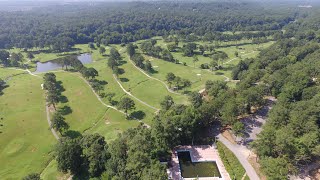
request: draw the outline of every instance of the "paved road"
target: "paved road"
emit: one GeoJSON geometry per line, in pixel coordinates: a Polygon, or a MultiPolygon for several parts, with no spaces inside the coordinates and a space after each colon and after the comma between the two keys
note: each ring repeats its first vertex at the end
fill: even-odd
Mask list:
{"type": "Polygon", "coordinates": [[[257,111],[257,113],[248,117],[243,119],[242,121],[244,122],[246,130],[246,141],[239,145],[240,144],[233,144],[225,138],[220,134],[217,136],[221,142],[231,150],[236,156],[245,169],[249,178],[253,180],[260,179],[256,172],[247,159],[251,153],[251,150],[247,148],[248,143],[256,139],[258,134],[262,131],[262,125],[266,122],[267,118],[267,115],[272,106],[276,101],[277,100],[273,97],[268,97],[266,106],[257,111]]]}
{"type": "Polygon", "coordinates": [[[232,151],[235,155],[246,171],[246,172],[248,176],[251,180],[259,180],[260,178],[256,172],[247,159],[247,158],[250,154],[250,150],[249,150],[243,146],[237,144],[233,144],[225,138],[220,134],[217,136],[219,141],[225,145],[228,149],[232,151]]]}

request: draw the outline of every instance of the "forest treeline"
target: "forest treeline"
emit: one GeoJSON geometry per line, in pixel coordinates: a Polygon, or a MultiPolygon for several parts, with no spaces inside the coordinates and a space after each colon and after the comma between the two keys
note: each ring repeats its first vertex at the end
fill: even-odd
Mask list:
{"type": "Polygon", "coordinates": [[[295,24],[285,28],[295,27],[290,33],[294,32],[294,38],[287,38],[283,36],[271,47],[261,52],[257,58],[241,61],[233,71],[233,79],[240,79],[240,83],[236,87],[240,89],[246,89],[254,87],[262,87],[262,95],[273,96],[277,98],[276,104],[268,114],[268,120],[257,140],[252,145],[257,152],[261,160],[262,169],[269,179],[286,179],[288,174],[294,174],[304,167],[317,161],[320,157],[320,83],[320,60],[319,31],[311,31],[314,29],[303,27],[306,25],[310,27],[320,23],[319,20],[315,21],[311,19],[307,19],[302,23],[295,24]]]}
{"type": "Polygon", "coordinates": [[[56,51],[68,51],[75,44],[89,43],[94,41],[101,44],[107,45],[111,43],[126,43],[149,38],[155,36],[166,36],[174,34],[179,36],[187,40],[194,39],[195,36],[204,36],[204,40],[229,40],[254,37],[266,37],[279,31],[282,27],[291,22],[299,15],[295,7],[283,8],[272,5],[267,9],[258,3],[215,2],[201,3],[147,2],[128,2],[126,3],[98,3],[94,4],[72,3],[68,5],[44,7],[33,9],[35,10],[20,12],[0,12],[0,48],[8,48],[12,47],[25,48],[42,48],[46,47],[56,51]],[[237,34],[220,34],[225,31],[242,31],[245,33],[237,34]],[[259,31],[252,33],[248,33],[244,31],[259,31]]]}

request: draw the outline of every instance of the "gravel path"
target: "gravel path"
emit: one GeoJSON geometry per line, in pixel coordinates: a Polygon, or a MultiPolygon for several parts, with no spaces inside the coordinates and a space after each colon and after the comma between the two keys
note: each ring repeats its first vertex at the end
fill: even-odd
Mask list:
{"type": "Polygon", "coordinates": [[[46,113],[47,119],[49,126],[50,129],[52,133],[57,140],[59,140],[59,137],[56,131],[52,128],[51,127],[50,112],[49,108],[46,103],[46,113]]]}
{"type": "Polygon", "coordinates": [[[153,77],[148,74],[143,70],[135,65],[133,61],[129,58],[129,61],[132,65],[146,76],[151,79],[155,80],[161,83],[166,87],[167,91],[173,94],[182,95],[182,94],[176,92],[170,89],[168,85],[163,81],[154,77],[153,77]]]}
{"type": "Polygon", "coordinates": [[[155,109],[153,110],[158,111],[161,110],[157,108],[148,104],[145,102],[139,99],[126,90],[122,85],[114,74],[113,75],[113,76],[116,81],[123,91],[127,94],[141,103],[145,105],[150,108],[155,109]]]}
{"type": "MultiPolygon", "coordinates": [[[[103,100],[101,98],[94,90],[88,82],[88,81],[81,76],[78,77],[80,78],[89,86],[91,90],[99,101],[100,101],[101,104],[107,107],[117,111],[125,115],[126,115],[125,112],[120,110],[113,106],[107,104],[103,102],[103,100]]],[[[150,128],[150,125],[147,124],[140,120],[136,119],[137,120],[142,123],[147,127],[150,128]]]]}

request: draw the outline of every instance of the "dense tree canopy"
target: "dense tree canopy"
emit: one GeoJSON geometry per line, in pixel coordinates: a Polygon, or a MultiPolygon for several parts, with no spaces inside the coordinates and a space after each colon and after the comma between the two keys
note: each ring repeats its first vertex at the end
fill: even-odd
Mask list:
{"type": "Polygon", "coordinates": [[[99,44],[107,45],[111,43],[126,43],[142,39],[146,39],[156,35],[167,35],[177,32],[182,39],[191,40],[197,36],[190,36],[191,33],[202,36],[207,40],[219,39],[232,37],[236,39],[242,36],[249,36],[265,37],[269,33],[265,30],[279,30],[285,25],[294,20],[297,15],[294,5],[290,5],[289,8],[270,3],[266,9],[263,5],[257,2],[253,3],[232,2],[228,3],[222,2],[198,3],[180,3],[178,7],[174,2],[133,2],[129,3],[96,3],[90,6],[85,3],[74,3],[57,6],[45,7],[37,8],[33,10],[22,12],[0,12],[0,48],[7,48],[15,46],[19,48],[48,47],[55,51],[68,51],[75,43],[87,43],[95,41],[99,44]],[[235,35],[222,35],[213,32],[224,31],[265,31],[268,33],[235,35]]]}

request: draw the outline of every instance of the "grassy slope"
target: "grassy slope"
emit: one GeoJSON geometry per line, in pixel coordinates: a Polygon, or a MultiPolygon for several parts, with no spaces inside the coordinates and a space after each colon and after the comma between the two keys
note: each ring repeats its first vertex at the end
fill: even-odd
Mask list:
{"type": "MultiPolygon", "coordinates": [[[[51,157],[49,153],[52,149],[53,145],[56,141],[48,128],[48,124],[46,120],[45,107],[44,93],[40,86],[42,79],[28,75],[14,76],[8,83],[9,87],[4,90],[4,95],[0,96],[0,117],[4,119],[0,123],[4,125],[0,129],[2,132],[0,135],[0,176],[4,179],[18,179],[26,175],[31,172],[40,172],[46,165],[51,157]]],[[[7,70],[3,70],[1,67],[0,74],[9,72],[7,70]]],[[[16,73],[20,71],[10,70],[14,73],[16,73]]]]}
{"type": "MultiPolygon", "coordinates": [[[[265,48],[273,44],[273,42],[270,42],[259,45],[246,44],[244,45],[239,45],[238,49],[234,46],[224,47],[216,49],[216,51],[223,51],[228,54],[229,58],[223,62],[227,64],[223,64],[224,69],[212,72],[208,72],[207,70],[202,70],[199,68],[201,64],[206,63],[210,63],[211,59],[210,57],[205,57],[201,55],[197,55],[199,61],[194,64],[193,61],[193,57],[187,57],[183,56],[182,52],[172,52],[173,56],[181,62],[186,63],[188,67],[184,66],[180,64],[176,64],[164,61],[160,59],[154,58],[149,56],[145,56],[148,61],[149,59],[154,67],[154,69],[159,72],[153,74],[153,76],[164,81],[165,81],[165,77],[168,72],[172,72],[179,76],[189,79],[193,82],[192,86],[190,90],[197,91],[203,88],[206,81],[209,80],[224,80],[225,78],[218,75],[222,75],[231,78],[231,71],[234,66],[242,59],[254,57],[259,53],[259,49],[265,48]],[[236,58],[234,53],[237,51],[239,54],[239,58],[236,58]],[[197,74],[201,74],[201,81],[199,75],[197,74]]],[[[157,45],[163,47],[161,48],[166,48],[167,43],[166,43],[161,39],[157,37],[157,45]]],[[[195,42],[198,44],[206,45],[206,42],[195,42]]],[[[229,86],[235,86],[235,83],[229,82],[229,86]]],[[[182,47],[184,43],[180,43],[178,47],[182,47]]],[[[139,41],[138,44],[139,44],[143,41],[139,41]]],[[[245,43],[243,42],[237,42],[240,43],[245,43]]]]}
{"type": "MultiPolygon", "coordinates": [[[[121,98],[122,98],[127,96],[120,87],[115,80],[112,75],[112,70],[106,66],[106,60],[102,60],[96,62],[92,64],[86,65],[89,67],[93,67],[97,69],[99,73],[99,77],[97,77],[97,79],[106,81],[109,84],[105,85],[104,93],[114,93],[115,95],[116,96],[112,99],[119,102],[121,98]]],[[[133,111],[142,111],[146,114],[144,118],[142,120],[149,124],[151,123],[151,120],[154,115],[154,110],[144,105],[130,97],[130,98],[134,100],[136,105],[136,109],[133,111]]],[[[110,104],[105,97],[103,100],[105,103],[110,105],[110,104]]]]}
{"type": "Polygon", "coordinates": [[[4,80],[6,80],[6,79],[11,77],[14,76],[19,75],[27,73],[26,72],[18,70],[9,69],[1,68],[0,66],[0,78],[4,80]]]}
{"type": "Polygon", "coordinates": [[[71,107],[72,113],[65,116],[67,122],[70,126],[72,130],[78,131],[82,133],[88,128],[94,125],[96,121],[100,120],[104,115],[107,108],[101,105],[101,104],[94,95],[91,91],[90,87],[81,79],[79,78],[80,74],[76,73],[58,72],[60,73],[55,73],[58,81],[62,81],[62,86],[66,89],[62,94],[68,98],[68,102],[59,104],[61,105],[58,106],[62,107],[66,105],[71,107]]]}
{"type": "Polygon", "coordinates": [[[66,120],[69,124],[72,130],[78,131],[82,133],[90,132],[99,132],[99,134],[104,135],[107,140],[114,139],[119,132],[123,130],[138,124],[138,121],[130,121],[126,120],[123,114],[112,109],[110,109],[102,105],[101,103],[93,93],[88,85],[80,78],[78,73],[58,72],[60,73],[56,73],[57,79],[63,81],[63,86],[66,90],[62,94],[68,98],[68,103],[61,103],[59,106],[61,107],[66,105],[71,107],[72,113],[65,116],[66,120]],[[120,131],[110,131],[110,129],[117,129],[120,131]]]}
{"type": "MultiPolygon", "coordinates": [[[[59,104],[60,107],[66,105],[70,106],[72,110],[71,114],[65,116],[66,120],[70,126],[70,130],[78,131],[83,134],[87,134],[98,133],[104,136],[108,142],[116,138],[119,133],[129,128],[137,126],[138,122],[134,120],[126,120],[124,115],[114,110],[108,108],[102,105],[97,99],[87,84],[81,79],[77,73],[58,72],[60,73],[56,73],[58,80],[62,81],[62,84],[65,90],[62,94],[68,98],[68,102],[59,104]]],[[[42,178],[47,179],[53,179],[67,177],[57,171],[57,166],[56,161],[53,160],[45,169],[41,174],[42,178]]]]}
{"type": "Polygon", "coordinates": [[[124,53],[123,56],[126,63],[119,67],[124,69],[125,73],[121,75],[119,75],[120,80],[125,79],[126,80],[121,82],[124,88],[140,99],[155,107],[160,108],[160,103],[164,98],[165,96],[169,95],[173,97],[176,103],[187,103],[187,97],[183,95],[178,95],[170,93],[162,83],[158,81],[149,78],[144,74],[134,67],[132,63],[129,62],[128,58],[124,53]]]}
{"type": "Polygon", "coordinates": [[[220,76],[218,76],[205,70],[200,69],[187,66],[183,66],[182,64],[177,64],[169,62],[159,59],[146,56],[151,62],[152,65],[157,72],[151,75],[165,82],[167,73],[172,72],[176,75],[190,80],[192,82],[192,86],[186,90],[197,91],[198,91],[204,88],[205,82],[208,80],[224,80],[224,78],[220,76]]]}

